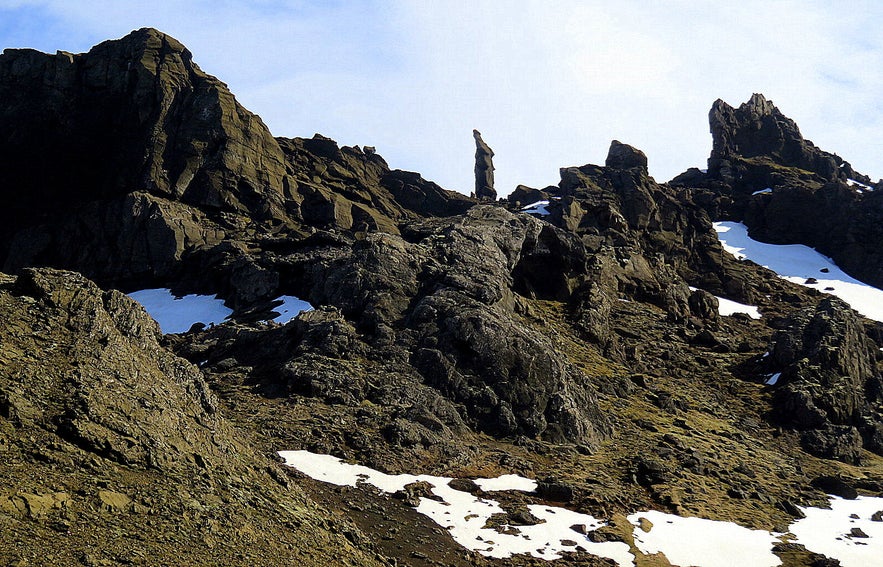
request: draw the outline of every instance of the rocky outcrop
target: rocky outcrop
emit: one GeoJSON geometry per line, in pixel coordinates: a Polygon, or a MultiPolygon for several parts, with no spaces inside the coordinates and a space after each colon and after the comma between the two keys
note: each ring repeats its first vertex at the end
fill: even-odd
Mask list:
{"type": "Polygon", "coordinates": [[[803,138],[796,123],[782,114],[773,103],[760,94],[754,93],[749,101],[736,108],[719,99],[713,105],[709,113],[709,120],[713,143],[709,164],[709,175],[726,177],[734,165],[733,160],[757,158],[770,161],[775,164],[809,171],[826,180],[856,178],[856,174],[848,163],[838,156],[821,150],[810,141],[803,138]]]}
{"type": "Polygon", "coordinates": [[[473,130],[473,136],[476,144],[475,163],[475,195],[479,200],[486,201],[496,201],[497,194],[494,188],[494,168],[492,159],[494,155],[493,151],[483,140],[478,130],[473,130]]]}
{"type": "Polygon", "coordinates": [[[709,114],[713,143],[707,174],[692,169],[672,180],[675,186],[709,188],[712,193],[705,198],[712,217],[743,221],[747,225],[752,238],[775,244],[805,244],[831,257],[840,267],[855,277],[877,286],[883,285],[883,233],[880,229],[880,220],[883,216],[883,198],[873,188],[883,189],[838,156],[824,151],[803,138],[796,124],[759,93],[736,109],[721,100],[715,102],[709,114]]]}
{"type": "Polygon", "coordinates": [[[241,107],[223,83],[201,71],[186,48],[171,37],[152,29],[141,29],[120,40],[104,42],[85,54],[76,55],[60,52],[53,56],[30,50],[6,50],[0,58],[0,123],[3,166],[0,182],[10,205],[4,212],[3,225],[6,232],[16,228],[39,211],[48,217],[80,203],[119,196],[134,191],[143,191],[191,205],[223,211],[246,212],[257,220],[283,217],[281,186],[285,172],[283,152],[259,118],[241,107]]]}
{"type": "Polygon", "coordinates": [[[464,212],[476,202],[456,192],[445,190],[416,173],[390,169],[384,159],[372,149],[366,151],[358,147],[340,147],[332,140],[317,134],[312,138],[278,138],[286,160],[287,177],[284,191],[292,216],[311,227],[322,229],[335,229],[351,232],[379,231],[397,233],[399,224],[424,217],[451,216],[464,212]]]}
{"type": "Polygon", "coordinates": [[[341,148],[332,140],[317,135],[311,139],[274,139],[260,119],[239,105],[224,83],[200,70],[187,49],[171,37],[152,29],[141,29],[121,39],[100,44],[87,53],[46,55],[32,50],[6,50],[0,58],[0,184],[4,206],[0,212],[0,266],[12,273],[26,266],[49,265],[78,270],[106,285],[123,286],[181,279],[188,254],[214,246],[223,239],[247,240],[281,231],[303,237],[319,229],[336,229],[353,233],[375,230],[397,232],[398,223],[426,216],[460,214],[475,201],[443,189],[413,173],[391,170],[377,153],[356,148],[341,148]]]}
{"type": "Polygon", "coordinates": [[[409,225],[405,239],[394,235],[373,234],[352,248],[336,247],[275,259],[293,289],[302,290],[314,305],[333,305],[367,337],[371,351],[382,353],[383,359],[407,361],[419,371],[423,381],[459,407],[463,421],[475,428],[499,435],[551,436],[594,446],[610,431],[596,404],[593,381],[555,355],[549,338],[520,322],[521,297],[567,301],[580,295],[587,282],[587,252],[578,239],[526,215],[515,216],[498,207],[479,206],[454,220],[440,220],[409,225]]]}
{"type": "MultiPolygon", "coordinates": [[[[170,470],[191,466],[198,460],[211,467],[224,468],[226,458],[237,448],[225,432],[217,414],[217,402],[197,370],[159,347],[159,327],[136,303],[117,291],[103,292],[80,275],[52,270],[27,270],[4,290],[5,312],[15,317],[30,306],[43,313],[45,322],[18,321],[39,325],[41,333],[58,345],[48,359],[32,360],[27,356],[29,334],[10,327],[4,327],[4,397],[8,400],[21,400],[27,407],[40,408],[39,422],[53,425],[61,437],[87,450],[125,465],[170,470]],[[126,390],[127,396],[118,396],[118,389],[126,390]],[[38,370],[43,363],[47,371],[38,370]]],[[[6,413],[24,416],[13,401],[8,401],[6,413]]]]}
{"type": "Polygon", "coordinates": [[[280,466],[254,451],[225,418],[200,369],[161,347],[159,327],[137,303],[117,291],[103,291],[79,274],[48,269],[26,270],[17,278],[0,274],[0,345],[0,441],[4,462],[0,492],[0,560],[46,562],[59,565],[132,563],[145,560],[181,565],[202,565],[215,562],[248,566],[271,556],[316,566],[341,563],[376,564],[376,560],[356,550],[339,532],[353,529],[346,525],[325,527],[329,513],[318,509],[298,488],[280,486],[285,477],[280,466]],[[246,536],[240,530],[243,525],[254,527],[246,536]],[[77,538],[59,537],[74,532],[77,538]]]}
{"type": "Polygon", "coordinates": [[[787,328],[774,334],[767,363],[768,375],[778,375],[775,385],[773,419],[802,431],[802,439],[807,451],[820,456],[855,463],[860,461],[862,447],[883,454],[883,417],[876,406],[883,400],[883,379],[876,368],[876,347],[865,334],[857,316],[845,303],[835,298],[825,298],[816,308],[799,311],[788,322],[787,328]]]}
{"type": "Polygon", "coordinates": [[[648,163],[646,155],[640,150],[616,140],[612,140],[605,163],[606,167],[614,169],[628,169],[636,167],[647,173],[647,169],[648,163]]]}
{"type": "MultiPolygon", "coordinates": [[[[688,300],[690,291],[685,283],[744,301],[751,301],[751,293],[738,267],[727,260],[719,244],[704,202],[694,198],[699,193],[678,190],[655,182],[648,174],[646,156],[640,150],[614,140],[611,144],[605,167],[590,165],[561,168],[561,180],[557,187],[548,187],[541,193],[549,199],[549,215],[543,218],[558,227],[578,235],[588,250],[594,255],[593,268],[599,274],[595,281],[604,283],[595,290],[596,297],[630,296],[656,304],[677,318],[688,317],[691,312],[688,300]]],[[[526,188],[509,197],[511,205],[528,194],[526,188]]],[[[597,327],[598,317],[585,313],[584,320],[593,322],[586,329],[597,327]]],[[[596,337],[606,334],[596,329],[588,333],[596,337]]],[[[596,302],[596,308],[605,304],[596,302]]]]}

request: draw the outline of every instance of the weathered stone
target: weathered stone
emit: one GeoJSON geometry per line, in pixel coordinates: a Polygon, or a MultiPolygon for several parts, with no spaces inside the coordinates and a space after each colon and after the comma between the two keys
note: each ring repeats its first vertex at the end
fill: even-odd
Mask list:
{"type": "Polygon", "coordinates": [[[100,490],[98,493],[98,497],[102,510],[116,513],[125,511],[131,506],[132,502],[130,497],[122,493],[106,490],[100,490]]]}
{"type": "Polygon", "coordinates": [[[785,329],[776,333],[769,348],[770,355],[765,362],[770,373],[781,372],[774,398],[774,419],[805,431],[802,437],[806,449],[823,457],[835,458],[849,462],[858,462],[864,435],[869,442],[865,443],[868,449],[879,450],[873,441],[878,428],[872,404],[881,391],[878,385],[882,379],[876,369],[875,349],[865,334],[861,324],[852,310],[838,298],[825,298],[816,308],[799,311],[790,318],[785,329]]]}
{"type": "Polygon", "coordinates": [[[605,163],[606,167],[614,169],[623,169],[638,168],[645,173],[647,172],[648,162],[647,157],[642,151],[613,139],[611,143],[605,163]]]}
{"type": "Polygon", "coordinates": [[[497,194],[494,188],[494,168],[492,159],[495,154],[483,140],[478,130],[473,130],[473,136],[476,144],[475,163],[475,195],[479,200],[488,201],[496,201],[497,194]]]}

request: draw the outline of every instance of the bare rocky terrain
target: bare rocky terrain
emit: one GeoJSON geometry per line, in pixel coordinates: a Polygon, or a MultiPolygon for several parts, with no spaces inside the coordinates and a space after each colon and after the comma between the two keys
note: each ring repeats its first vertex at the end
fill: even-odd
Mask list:
{"type": "MultiPolygon", "coordinates": [[[[692,169],[665,184],[651,178],[643,152],[614,140],[605,164],[562,168],[558,184],[539,189],[520,186],[506,199],[495,200],[490,149],[476,132],[478,199],[447,191],[416,173],[394,170],[370,147],[340,147],[327,137],[277,138],[216,79],[200,71],[186,47],[159,31],[146,28],[78,55],[6,49],[0,59],[0,263],[0,418],[0,563],[12,565],[536,565],[549,563],[525,556],[493,561],[457,546],[446,532],[412,510],[419,493],[392,499],[370,490],[323,485],[281,465],[275,451],[307,448],[392,473],[432,473],[466,479],[516,473],[542,481],[538,492],[505,496],[503,522],[526,522],[525,504],[548,501],[610,521],[596,536],[633,544],[627,514],[643,508],[731,521],[753,528],[784,530],[806,505],[825,505],[826,493],[883,495],[883,324],[863,318],[840,300],[794,284],[749,261],[738,261],[722,249],[711,223],[720,220],[742,220],[758,240],[816,246],[852,274],[878,286],[883,280],[881,189],[839,157],[817,148],[762,94],[736,109],[718,100],[709,114],[714,146],[707,171],[692,169]],[[166,336],[140,306],[122,293],[151,287],[221,295],[235,312],[231,322],[166,336]],[[284,325],[265,322],[281,294],[297,295],[316,307],[284,325]],[[720,316],[716,295],[757,306],[763,317],[720,316]],[[546,216],[524,214],[522,206],[548,200],[546,216]]],[[[777,551],[784,565],[834,565],[800,546],[784,544],[777,551]]],[[[578,551],[554,563],[604,565],[608,562],[578,551]]],[[[664,557],[641,557],[638,565],[667,565],[664,557]]]]}

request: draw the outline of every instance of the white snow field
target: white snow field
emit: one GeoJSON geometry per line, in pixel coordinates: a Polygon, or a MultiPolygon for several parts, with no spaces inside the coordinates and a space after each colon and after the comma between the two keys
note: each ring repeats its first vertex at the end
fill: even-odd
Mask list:
{"type": "MultiPolygon", "coordinates": [[[[843,567],[864,567],[883,564],[883,522],[871,519],[883,510],[883,498],[860,497],[852,501],[832,496],[831,509],[801,508],[807,517],[789,526],[789,534],[749,529],[730,522],[722,522],[693,517],[682,517],[657,511],[636,512],[627,517],[634,526],[635,551],[642,554],[662,553],[674,565],[681,567],[776,567],[782,563],[772,550],[777,543],[788,540],[803,544],[810,550],[840,560],[843,567]]],[[[427,475],[389,475],[364,466],[345,463],[336,457],[303,451],[278,451],[286,464],[314,479],[340,486],[356,486],[360,483],[371,485],[387,493],[393,493],[414,482],[423,481],[432,485],[432,493],[442,501],[422,498],[416,509],[447,530],[458,544],[489,557],[502,558],[517,554],[528,554],[544,560],[561,558],[561,552],[581,547],[590,554],[611,559],[621,567],[635,566],[635,557],[628,545],[622,542],[593,543],[587,535],[574,530],[573,526],[583,526],[588,533],[606,525],[602,520],[564,508],[544,505],[530,505],[527,509],[542,522],[532,526],[504,526],[507,533],[484,527],[491,515],[503,512],[497,501],[481,498],[449,487],[450,478],[427,475]]],[[[504,475],[493,479],[476,479],[475,483],[485,491],[514,490],[528,492],[535,490],[536,481],[515,475],[504,475]]]]}
{"type": "MultiPolygon", "coordinates": [[[[181,297],[176,297],[169,288],[139,290],[127,295],[139,302],[151,316],[159,323],[161,330],[164,334],[183,333],[189,330],[194,323],[200,322],[204,324],[220,324],[234,312],[225,306],[223,300],[211,295],[188,295],[181,297]]],[[[284,295],[274,299],[283,303],[273,309],[278,315],[271,320],[281,324],[287,323],[301,312],[313,309],[310,304],[296,297],[284,295]]]]}
{"type": "Polygon", "coordinates": [[[648,511],[629,515],[628,519],[635,527],[633,534],[636,546],[641,553],[649,555],[661,552],[671,564],[681,566],[712,567],[731,567],[735,565],[750,567],[777,567],[781,562],[772,551],[773,546],[779,542],[779,534],[761,530],[752,530],[730,522],[715,521],[694,517],[682,517],[657,511],[648,511]],[[647,532],[641,526],[641,518],[653,524],[647,532]]]}
{"type": "Polygon", "coordinates": [[[845,500],[836,496],[831,498],[831,509],[811,508],[801,508],[806,516],[789,527],[790,532],[796,536],[793,542],[803,544],[808,550],[838,559],[843,567],[868,567],[874,565],[883,565],[883,522],[879,519],[883,512],[883,498],[860,497],[855,500],[845,500]],[[877,522],[871,519],[877,513],[877,522]]]}
{"type": "Polygon", "coordinates": [[[731,222],[716,222],[714,227],[725,250],[729,252],[739,259],[748,259],[775,272],[784,279],[840,297],[861,314],[876,321],[883,321],[883,290],[865,284],[849,276],[837,267],[831,259],[804,245],[777,245],[762,243],[749,238],[745,224],[731,222]]]}

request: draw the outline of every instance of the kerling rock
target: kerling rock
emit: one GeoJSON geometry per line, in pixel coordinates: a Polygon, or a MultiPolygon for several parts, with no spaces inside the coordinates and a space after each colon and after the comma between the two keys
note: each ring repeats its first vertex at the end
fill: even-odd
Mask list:
{"type": "Polygon", "coordinates": [[[492,159],[494,155],[493,151],[483,140],[478,130],[473,130],[473,135],[476,144],[475,163],[475,195],[479,200],[496,201],[497,194],[494,188],[494,168],[492,159]]]}

